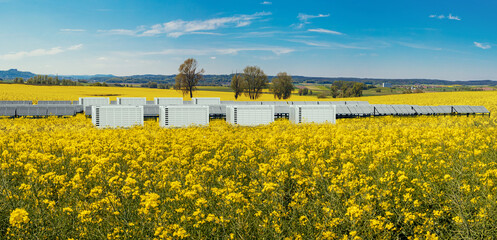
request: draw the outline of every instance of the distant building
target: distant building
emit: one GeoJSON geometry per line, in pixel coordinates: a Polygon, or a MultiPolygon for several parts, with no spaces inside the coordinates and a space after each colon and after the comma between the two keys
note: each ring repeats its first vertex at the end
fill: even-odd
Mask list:
{"type": "Polygon", "coordinates": [[[392,86],[392,84],[390,83],[384,83],[383,82],[382,87],[391,88],[392,86]]]}

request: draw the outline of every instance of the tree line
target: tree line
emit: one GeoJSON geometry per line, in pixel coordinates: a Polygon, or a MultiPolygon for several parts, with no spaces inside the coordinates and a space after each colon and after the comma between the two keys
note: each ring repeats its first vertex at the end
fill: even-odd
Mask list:
{"type": "MultiPolygon", "coordinates": [[[[268,88],[273,94],[275,98],[282,99],[287,99],[290,97],[294,87],[291,76],[284,72],[278,73],[276,77],[272,79],[272,83],[269,87],[268,77],[263,70],[256,66],[248,66],[244,68],[243,73],[233,75],[230,86],[234,93],[236,99],[243,94],[253,100],[258,98],[263,94],[263,89],[268,88]]],[[[193,93],[197,88],[199,82],[203,79],[204,69],[199,69],[197,60],[190,58],[182,63],[178,69],[179,73],[175,76],[175,82],[174,89],[182,91],[184,95],[188,94],[193,98],[193,93]]]]}
{"type": "Polygon", "coordinates": [[[74,86],[83,85],[82,83],[67,79],[61,79],[57,76],[53,77],[54,76],[42,75],[36,75],[36,76],[29,78],[26,81],[24,78],[20,77],[16,77],[13,81],[15,83],[21,84],[38,85],[51,85],[70,86],[74,86]]]}

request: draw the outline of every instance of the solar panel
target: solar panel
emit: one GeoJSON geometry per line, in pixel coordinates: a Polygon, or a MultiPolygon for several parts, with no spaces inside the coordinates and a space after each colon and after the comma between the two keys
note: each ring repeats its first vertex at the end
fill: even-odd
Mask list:
{"type": "Polygon", "coordinates": [[[80,113],[84,112],[84,107],[81,105],[73,104],[73,105],[75,108],[76,113],[80,113]]]}
{"type": "Polygon", "coordinates": [[[74,116],[76,113],[76,109],[74,106],[70,105],[48,105],[47,108],[47,114],[51,116],[74,116]]]}
{"type": "Polygon", "coordinates": [[[397,105],[389,105],[396,111],[397,115],[406,115],[406,113],[402,107],[397,105]]]}
{"type": "Polygon", "coordinates": [[[387,115],[398,115],[399,113],[394,109],[392,105],[387,105],[385,106],[387,110],[387,115]]]}
{"type": "MultiPolygon", "coordinates": [[[[306,105],[305,101],[293,101],[292,100],[291,105],[306,105]]],[[[290,105],[290,102],[289,103],[290,105]]]]}
{"type": "Polygon", "coordinates": [[[305,101],[305,104],[308,105],[318,105],[318,102],[316,101],[305,101]]]}
{"type": "Polygon", "coordinates": [[[290,106],[288,105],[276,105],[275,107],[274,105],[275,113],[276,114],[289,114],[290,112],[290,106]]]}
{"type": "Polygon", "coordinates": [[[362,114],[367,115],[373,115],[374,113],[374,106],[370,105],[357,105],[357,106],[362,112],[362,114]]]}
{"type": "Polygon", "coordinates": [[[159,105],[144,105],[143,108],[144,116],[147,117],[155,117],[159,116],[159,105]]]}
{"type": "Polygon", "coordinates": [[[464,105],[463,108],[465,108],[467,113],[472,114],[476,113],[475,112],[471,107],[472,106],[464,105]]]}
{"type": "Polygon", "coordinates": [[[267,101],[263,101],[262,100],[261,105],[288,105],[286,101],[273,101],[265,102],[267,101]]]}
{"type": "Polygon", "coordinates": [[[18,105],[32,105],[32,101],[0,101],[0,105],[5,105],[9,104],[18,105]]]}
{"type": "Polygon", "coordinates": [[[4,105],[0,106],[0,116],[14,117],[16,114],[16,110],[17,106],[13,105],[4,105]]]}
{"type": "Polygon", "coordinates": [[[468,107],[463,105],[455,105],[457,106],[453,106],[454,110],[459,114],[467,114],[474,113],[474,111],[468,107]]]}
{"type": "Polygon", "coordinates": [[[393,114],[393,109],[388,108],[386,105],[374,105],[375,109],[376,110],[375,115],[388,115],[393,114]]]}
{"type": "Polygon", "coordinates": [[[447,114],[451,114],[452,112],[452,106],[438,106],[440,110],[441,113],[447,114]]]}
{"type": "Polygon", "coordinates": [[[401,106],[404,110],[406,113],[406,115],[413,115],[417,113],[412,109],[412,106],[408,105],[401,105],[401,106]]]}
{"type": "Polygon", "coordinates": [[[43,116],[47,116],[47,107],[42,105],[43,106],[37,105],[24,105],[26,106],[18,105],[16,109],[16,115],[19,116],[37,116],[35,117],[43,116]]]}
{"type": "Polygon", "coordinates": [[[84,112],[86,116],[91,116],[92,109],[91,106],[85,106],[84,108],[84,112]]]}
{"type": "Polygon", "coordinates": [[[154,105],[155,103],[155,101],[146,101],[146,104],[149,105],[154,105]]]}
{"type": "Polygon", "coordinates": [[[185,101],[184,99],[183,104],[186,105],[191,105],[192,103],[192,101],[185,101]]]}
{"type": "Polygon", "coordinates": [[[355,116],[359,116],[363,115],[363,112],[358,106],[354,105],[347,106],[349,105],[345,106],[346,107],[349,109],[351,115],[355,116]]]}
{"type": "Polygon", "coordinates": [[[224,105],[223,104],[224,108],[224,112],[223,109],[222,110],[221,105],[209,105],[209,114],[219,115],[220,114],[225,114],[226,112],[226,106],[224,105]]]}
{"type": "Polygon", "coordinates": [[[38,101],[38,105],[51,104],[56,104],[54,105],[61,104],[71,105],[73,103],[70,101],[38,101]]]}
{"type": "Polygon", "coordinates": [[[490,111],[489,111],[483,106],[472,106],[473,109],[475,113],[490,113],[490,111]]]}
{"type": "Polygon", "coordinates": [[[230,105],[236,104],[235,103],[235,101],[220,101],[221,104],[230,105]]]}
{"type": "Polygon", "coordinates": [[[343,105],[336,105],[336,109],[337,115],[342,116],[347,116],[351,114],[351,112],[347,106],[343,105]]]}
{"type": "Polygon", "coordinates": [[[361,105],[369,105],[369,102],[367,101],[356,101],[356,104],[361,105]]]}
{"type": "Polygon", "coordinates": [[[421,115],[426,115],[429,113],[425,111],[423,107],[424,106],[412,105],[412,107],[416,113],[416,114],[421,115]]]}

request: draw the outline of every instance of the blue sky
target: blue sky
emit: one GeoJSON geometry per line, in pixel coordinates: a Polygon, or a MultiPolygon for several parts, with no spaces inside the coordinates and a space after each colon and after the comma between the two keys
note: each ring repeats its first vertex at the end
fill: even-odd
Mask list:
{"type": "Polygon", "coordinates": [[[179,65],[188,57],[195,57],[208,74],[228,74],[236,71],[241,72],[246,65],[258,65],[270,76],[283,71],[293,75],[340,77],[411,78],[434,78],[452,80],[497,79],[497,0],[475,0],[471,1],[453,0],[433,1],[423,0],[411,1],[407,0],[277,1],[206,1],[198,0],[172,1],[86,0],[82,1],[44,0],[0,0],[0,70],[15,68],[42,74],[110,74],[121,75],[144,74],[176,74],[179,65]]]}

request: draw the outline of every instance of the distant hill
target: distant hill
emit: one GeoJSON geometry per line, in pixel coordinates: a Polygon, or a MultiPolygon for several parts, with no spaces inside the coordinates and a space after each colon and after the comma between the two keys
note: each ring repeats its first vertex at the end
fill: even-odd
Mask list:
{"type": "MultiPolygon", "coordinates": [[[[305,83],[328,84],[341,80],[344,81],[351,81],[377,85],[384,83],[390,83],[393,85],[413,85],[417,84],[430,85],[482,85],[497,86],[497,81],[491,80],[452,81],[435,79],[391,79],[367,78],[333,77],[335,78],[325,77],[292,76],[293,81],[296,83],[305,83]]],[[[139,83],[137,84],[152,82],[174,84],[176,75],[154,75],[150,74],[126,76],[117,76],[109,74],[98,74],[96,75],[60,75],[58,77],[75,80],[86,80],[90,82],[123,83],[139,83]]],[[[204,81],[202,81],[201,85],[208,86],[214,86],[229,85],[233,74],[218,75],[204,75],[204,81]]],[[[16,69],[12,69],[5,71],[0,71],[0,79],[13,79],[17,77],[21,77],[25,79],[35,76],[36,74],[29,72],[23,72],[16,69]]],[[[270,81],[274,76],[269,76],[270,81]]]]}
{"type": "Polygon", "coordinates": [[[27,79],[35,76],[36,74],[29,72],[18,71],[17,69],[9,69],[11,70],[4,71],[0,71],[0,79],[4,79],[5,80],[10,79],[14,79],[17,77],[21,77],[25,79],[27,79]]]}

